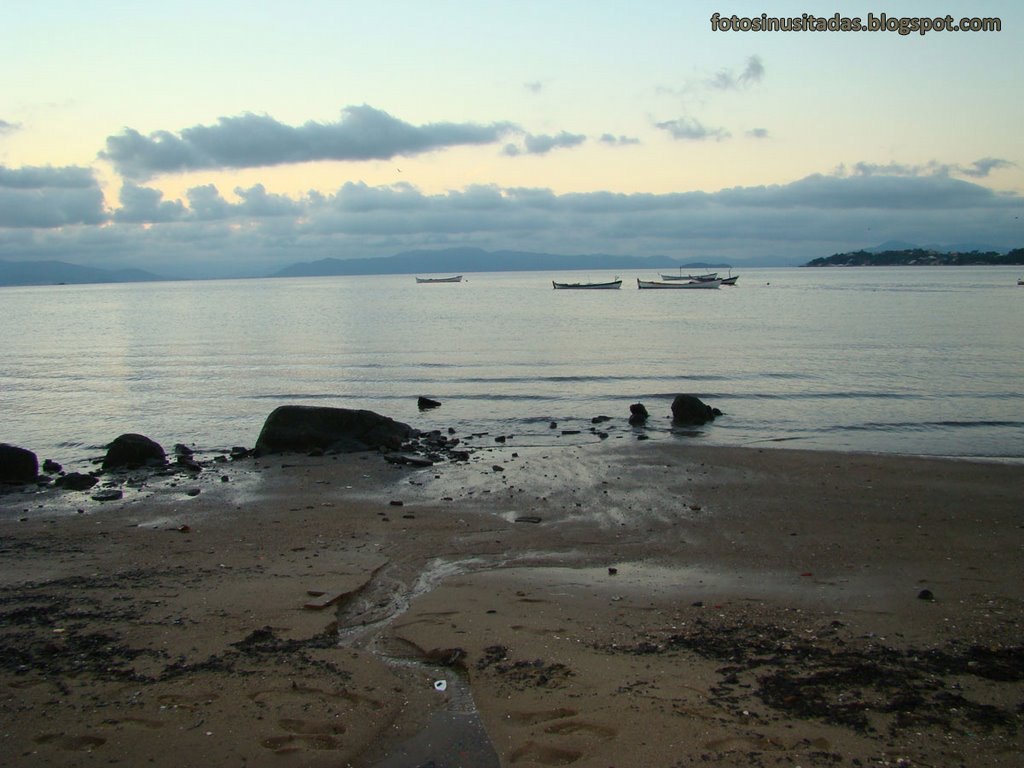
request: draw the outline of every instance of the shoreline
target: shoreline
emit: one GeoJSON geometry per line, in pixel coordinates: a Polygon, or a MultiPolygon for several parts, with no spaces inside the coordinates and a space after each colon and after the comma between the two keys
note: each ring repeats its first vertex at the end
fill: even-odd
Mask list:
{"type": "Polygon", "coordinates": [[[1024,467],[1016,464],[769,448],[727,448],[678,443],[605,441],[596,445],[548,448],[489,446],[467,462],[415,469],[387,464],[375,453],[315,458],[283,454],[221,465],[198,479],[145,482],[119,502],[74,504],[71,491],[39,508],[21,494],[0,495],[0,526],[3,752],[26,765],[381,765],[429,722],[434,738],[415,759],[443,759],[469,732],[456,678],[464,680],[489,746],[501,766],[766,765],[1012,765],[1022,750],[1022,654],[1024,521],[1015,506],[1024,495],[1024,467]],[[453,686],[442,693],[433,684],[449,677],[453,686]]]}

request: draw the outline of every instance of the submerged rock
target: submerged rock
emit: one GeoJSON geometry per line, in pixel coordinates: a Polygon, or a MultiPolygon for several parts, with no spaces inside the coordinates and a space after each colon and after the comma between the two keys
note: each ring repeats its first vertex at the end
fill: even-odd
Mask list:
{"type": "Polygon", "coordinates": [[[629,406],[630,410],[629,424],[636,426],[645,424],[649,417],[649,414],[645,406],[641,403],[637,402],[629,406]]]}
{"type": "Polygon", "coordinates": [[[288,405],[276,408],[266,419],[255,446],[256,451],[267,453],[323,451],[352,452],[381,449],[400,450],[403,441],[413,436],[416,432],[410,426],[371,411],[315,406],[288,405]]]}
{"type": "Polygon", "coordinates": [[[672,419],[674,424],[700,425],[713,420],[716,416],[721,415],[721,411],[706,404],[694,395],[681,394],[676,396],[671,405],[672,419]]]}
{"type": "Polygon", "coordinates": [[[441,402],[422,396],[418,397],[418,408],[421,410],[433,409],[441,406],[441,402]]]}

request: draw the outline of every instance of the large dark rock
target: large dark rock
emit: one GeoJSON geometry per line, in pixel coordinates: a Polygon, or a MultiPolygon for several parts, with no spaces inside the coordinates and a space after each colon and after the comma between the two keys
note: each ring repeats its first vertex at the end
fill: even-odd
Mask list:
{"type": "Polygon", "coordinates": [[[629,405],[630,411],[629,423],[632,425],[637,426],[645,424],[649,418],[649,414],[645,406],[640,402],[629,405]]]}
{"type": "Polygon", "coordinates": [[[118,436],[109,446],[102,464],[103,470],[118,468],[132,468],[146,466],[162,466],[166,464],[166,455],[164,449],[156,442],[145,436],[138,434],[129,433],[118,436]]]}
{"type": "Polygon", "coordinates": [[[700,425],[712,420],[722,412],[717,409],[712,408],[693,395],[680,394],[675,397],[671,406],[673,424],[692,425],[700,425]]]}
{"type": "Polygon", "coordinates": [[[410,426],[371,411],[313,406],[290,405],[277,407],[266,419],[255,446],[256,451],[267,453],[323,451],[350,452],[380,449],[398,450],[403,442],[416,434],[410,426]]]}
{"type": "Polygon", "coordinates": [[[35,453],[30,450],[0,442],[0,483],[21,484],[34,482],[38,476],[39,466],[38,458],[35,453]]]}

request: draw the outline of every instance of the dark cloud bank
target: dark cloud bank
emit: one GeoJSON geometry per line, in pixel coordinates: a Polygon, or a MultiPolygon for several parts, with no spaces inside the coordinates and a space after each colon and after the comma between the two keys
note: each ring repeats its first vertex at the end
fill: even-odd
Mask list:
{"type": "MultiPolygon", "coordinates": [[[[387,256],[406,250],[457,246],[567,254],[599,253],[752,264],[799,264],[813,258],[893,240],[926,243],[981,243],[1001,250],[1021,246],[1022,199],[941,172],[922,176],[858,172],[808,176],[788,184],[666,194],[622,194],[607,192],[556,194],[549,189],[475,186],[442,194],[426,194],[409,184],[378,187],[349,182],[330,194],[311,192],[298,199],[269,192],[261,185],[235,189],[232,200],[211,184],[191,188],[185,201],[164,200],[159,191],[127,181],[121,189],[119,205],[106,202],[90,172],[80,168],[0,169],[0,258],[8,260],[60,259],[97,266],[136,267],[175,277],[249,276],[271,273],[288,264],[319,259],[387,256]]],[[[987,159],[969,168],[992,165],[987,159]]]]}

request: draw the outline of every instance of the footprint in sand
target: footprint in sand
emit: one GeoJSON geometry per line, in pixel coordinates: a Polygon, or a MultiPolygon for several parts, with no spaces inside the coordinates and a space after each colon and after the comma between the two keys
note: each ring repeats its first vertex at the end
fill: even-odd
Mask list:
{"type": "Polygon", "coordinates": [[[219,695],[213,692],[184,695],[176,694],[165,694],[157,697],[157,702],[161,705],[170,708],[179,708],[191,710],[198,706],[209,704],[218,699],[219,695]]]}
{"type": "Polygon", "coordinates": [[[297,698],[304,699],[313,698],[319,700],[340,700],[345,701],[355,706],[364,706],[374,710],[382,709],[384,705],[378,700],[342,689],[338,690],[327,690],[314,686],[299,684],[294,684],[288,687],[257,690],[249,694],[248,698],[259,705],[280,699],[290,699],[297,698]]]}
{"type": "Polygon", "coordinates": [[[90,751],[106,743],[106,739],[96,736],[85,735],[77,736],[62,734],[42,734],[34,738],[34,742],[41,745],[50,745],[65,751],[90,751]]]}
{"type": "Polygon", "coordinates": [[[512,712],[507,715],[508,720],[513,724],[517,726],[529,726],[544,722],[572,717],[578,714],[576,710],[568,708],[560,708],[551,710],[534,712],[512,712]]]}
{"type": "Polygon", "coordinates": [[[294,734],[300,734],[307,735],[312,734],[316,735],[323,734],[340,734],[345,732],[345,726],[339,722],[322,720],[320,721],[313,721],[291,718],[283,718],[277,722],[282,729],[294,734]]]}
{"type": "Polygon", "coordinates": [[[598,724],[581,721],[567,721],[552,724],[545,727],[545,732],[555,735],[571,735],[580,734],[593,736],[605,740],[610,740],[615,738],[618,734],[618,730],[614,728],[598,724]]]}
{"type": "Polygon", "coordinates": [[[568,765],[579,760],[583,756],[582,752],[545,745],[530,741],[512,752],[509,759],[513,764],[527,761],[549,766],[568,765]]]}
{"type": "Polygon", "coordinates": [[[285,735],[270,737],[261,741],[261,745],[277,754],[287,754],[304,750],[336,750],[342,746],[342,741],[328,734],[289,734],[285,735]]]}
{"type": "Polygon", "coordinates": [[[102,721],[104,726],[115,726],[124,725],[149,729],[155,730],[163,727],[164,723],[158,720],[135,717],[128,717],[120,719],[111,719],[102,721]]]}
{"type": "Polygon", "coordinates": [[[705,742],[705,748],[719,752],[724,752],[738,750],[746,751],[748,750],[767,751],[788,749],[779,739],[768,737],[729,737],[705,742]]]}

